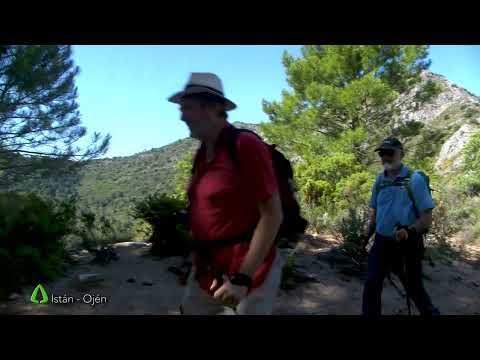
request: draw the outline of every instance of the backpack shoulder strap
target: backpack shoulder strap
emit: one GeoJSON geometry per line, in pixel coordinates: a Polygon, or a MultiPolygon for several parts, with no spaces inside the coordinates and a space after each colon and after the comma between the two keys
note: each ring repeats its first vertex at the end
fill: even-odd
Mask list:
{"type": "Polygon", "coordinates": [[[201,151],[204,146],[203,142],[200,147],[197,150],[194,156],[191,170],[191,174],[192,176],[195,172],[199,156],[199,155],[201,151]]]}
{"type": "Polygon", "coordinates": [[[237,142],[238,136],[242,133],[249,133],[253,134],[262,141],[261,137],[253,131],[246,129],[240,129],[235,127],[232,125],[228,127],[227,138],[227,150],[230,157],[234,165],[238,170],[240,166],[237,155],[237,142]]]}
{"type": "Polygon", "coordinates": [[[413,171],[410,169],[408,169],[408,172],[404,182],[404,186],[411,201],[413,205],[414,211],[417,218],[419,217],[419,212],[417,207],[416,204],[411,183],[411,179],[415,171],[413,171]]]}
{"type": "Polygon", "coordinates": [[[376,199],[378,196],[378,195],[382,189],[386,187],[386,183],[382,180],[381,179],[381,175],[379,175],[376,180],[375,185],[374,195],[376,199]]]}

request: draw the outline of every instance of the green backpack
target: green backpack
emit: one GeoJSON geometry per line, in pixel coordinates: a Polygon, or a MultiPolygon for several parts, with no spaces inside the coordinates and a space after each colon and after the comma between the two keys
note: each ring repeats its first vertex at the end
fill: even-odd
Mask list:
{"type": "Polygon", "coordinates": [[[413,194],[413,190],[410,183],[412,175],[415,172],[422,176],[426,183],[431,195],[432,191],[430,184],[430,179],[424,172],[420,171],[413,171],[409,168],[408,170],[407,176],[398,178],[393,181],[394,182],[385,180],[379,181],[376,182],[375,191],[375,198],[377,198],[380,191],[386,187],[395,186],[403,186],[406,190],[409,197],[412,202],[415,214],[418,219],[419,213],[413,194]]]}

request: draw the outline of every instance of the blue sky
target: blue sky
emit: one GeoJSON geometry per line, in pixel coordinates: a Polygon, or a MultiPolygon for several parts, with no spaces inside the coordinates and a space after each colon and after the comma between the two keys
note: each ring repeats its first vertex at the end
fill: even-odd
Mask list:
{"type": "MultiPolygon", "coordinates": [[[[165,145],[188,135],[186,125],[179,120],[178,106],[167,101],[167,97],[183,87],[188,78],[190,72],[214,72],[222,78],[226,95],[238,104],[238,108],[230,113],[230,120],[255,123],[267,121],[267,116],[262,112],[261,100],[279,100],[282,89],[287,88],[281,57],[285,50],[296,56],[300,55],[301,45],[203,46],[164,45],[154,46],[129,46],[83,45],[74,47],[74,61],[80,66],[81,72],[77,79],[80,109],[83,123],[91,133],[96,130],[103,134],[110,133],[112,137],[110,148],[105,157],[126,156],[165,145]]],[[[444,76],[475,94],[480,96],[480,46],[432,46],[429,51],[432,62],[431,70],[444,76]]]]}

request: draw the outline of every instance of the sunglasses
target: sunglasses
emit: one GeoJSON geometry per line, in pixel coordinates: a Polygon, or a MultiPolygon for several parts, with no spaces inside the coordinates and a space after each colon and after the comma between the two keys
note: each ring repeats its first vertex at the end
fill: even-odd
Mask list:
{"type": "Polygon", "coordinates": [[[384,156],[386,156],[390,157],[394,156],[395,152],[395,150],[393,149],[384,149],[379,151],[378,150],[378,154],[380,158],[384,156]]]}

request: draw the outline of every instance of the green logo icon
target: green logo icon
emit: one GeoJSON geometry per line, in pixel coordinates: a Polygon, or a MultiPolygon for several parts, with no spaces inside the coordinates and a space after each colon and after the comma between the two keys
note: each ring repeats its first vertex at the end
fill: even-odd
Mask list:
{"type": "Polygon", "coordinates": [[[34,290],[31,296],[31,299],[32,303],[40,304],[44,304],[48,302],[48,297],[47,293],[44,288],[40,283],[34,290]],[[42,296],[42,299],[39,301],[37,297],[39,290],[42,296]]]}

